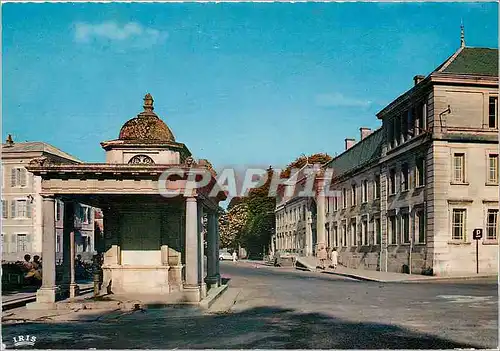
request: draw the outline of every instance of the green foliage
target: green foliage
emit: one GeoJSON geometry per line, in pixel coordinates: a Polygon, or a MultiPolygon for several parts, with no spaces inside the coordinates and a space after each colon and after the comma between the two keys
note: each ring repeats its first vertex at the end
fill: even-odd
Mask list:
{"type": "MultiPolygon", "coordinates": [[[[258,188],[250,190],[248,196],[244,198],[236,198],[232,199],[225,214],[220,216],[221,247],[237,248],[240,245],[246,248],[249,255],[262,253],[269,245],[273,233],[275,229],[275,217],[276,197],[269,197],[269,189],[274,171],[271,167],[267,170],[268,176],[267,182],[258,188]]],[[[292,168],[300,168],[307,164],[324,164],[332,159],[329,155],[320,153],[309,156],[302,155],[292,162],[287,167],[280,175],[282,177],[289,177],[292,168]]]]}

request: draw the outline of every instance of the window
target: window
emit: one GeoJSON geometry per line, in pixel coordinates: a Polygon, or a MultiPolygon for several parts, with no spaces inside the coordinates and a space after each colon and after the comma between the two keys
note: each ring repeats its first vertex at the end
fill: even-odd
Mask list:
{"type": "Polygon", "coordinates": [[[395,123],[391,120],[392,121],[387,121],[387,136],[389,143],[389,147],[391,148],[395,146],[394,143],[394,129],[393,124],[395,123]]]}
{"type": "Polygon", "coordinates": [[[329,213],[330,213],[330,206],[331,198],[327,197],[326,196],[326,201],[327,207],[326,212],[329,213]]]}
{"type": "Polygon", "coordinates": [[[342,195],[343,208],[345,209],[347,206],[347,192],[346,188],[343,188],[342,195]]]}
{"type": "Polygon", "coordinates": [[[61,237],[60,235],[56,235],[56,252],[61,252],[62,250],[61,241],[61,237]]]}
{"type": "Polygon", "coordinates": [[[362,228],[362,244],[366,246],[367,245],[369,245],[368,238],[368,225],[366,220],[363,220],[361,224],[362,228]]]}
{"type": "Polygon", "coordinates": [[[375,237],[374,244],[380,244],[381,242],[381,223],[380,218],[376,218],[374,222],[375,222],[375,237]]]}
{"type": "Polygon", "coordinates": [[[401,125],[402,137],[402,141],[405,142],[408,140],[408,122],[410,118],[411,111],[405,111],[401,116],[401,125]]]}
{"type": "Polygon", "coordinates": [[[17,252],[25,252],[29,251],[28,246],[27,234],[17,234],[16,236],[17,242],[16,248],[17,246],[17,252]]]}
{"type": "Polygon", "coordinates": [[[466,210],[464,209],[453,209],[452,216],[452,239],[455,240],[465,240],[466,217],[466,210]]]}
{"type": "Polygon", "coordinates": [[[423,208],[415,212],[415,227],[416,225],[415,232],[419,235],[415,235],[415,239],[416,238],[418,243],[425,243],[425,224],[424,220],[425,220],[423,208]]]}
{"type": "Polygon", "coordinates": [[[362,203],[366,203],[368,200],[368,181],[366,180],[365,179],[362,183],[362,203]]]}
{"type": "Polygon", "coordinates": [[[357,246],[357,242],[356,227],[356,220],[353,220],[352,224],[351,222],[351,234],[352,246],[357,246]]]}
{"type": "Polygon", "coordinates": [[[12,202],[12,217],[15,218],[31,218],[31,206],[30,202],[25,199],[18,199],[12,202]]]}
{"type": "Polygon", "coordinates": [[[402,164],[401,173],[401,191],[407,191],[409,188],[409,168],[407,163],[403,163],[405,164],[402,164]]]}
{"type": "MultiPolygon", "coordinates": [[[[89,224],[91,221],[91,208],[89,207],[83,207],[83,217],[82,219],[84,224],[89,224]]],[[[293,212],[290,212],[290,216],[292,213],[293,212]]]]}
{"type": "Polygon", "coordinates": [[[465,181],[465,154],[463,153],[454,153],[453,160],[453,181],[456,183],[464,183],[465,181]]]}
{"type": "Polygon", "coordinates": [[[6,219],[7,217],[8,219],[8,201],[6,200],[2,200],[2,218],[6,219]]]}
{"type": "Polygon", "coordinates": [[[489,154],[488,159],[488,183],[493,184],[497,184],[498,182],[498,155],[496,154],[489,154]]]}
{"type": "Polygon", "coordinates": [[[356,185],[354,184],[352,185],[351,186],[351,206],[356,206],[356,200],[357,196],[356,191],[356,185]]]}
{"type": "Polygon", "coordinates": [[[338,247],[339,246],[338,235],[338,226],[335,224],[333,227],[333,243],[334,247],[338,247]]]}
{"type": "Polygon", "coordinates": [[[420,187],[425,185],[425,170],[424,166],[425,158],[423,157],[417,157],[416,159],[415,174],[415,187],[420,187]]]}
{"type": "Polygon", "coordinates": [[[389,233],[390,239],[389,243],[394,245],[397,244],[397,220],[396,216],[390,216],[389,219],[388,224],[389,222],[389,233]]]}
{"type": "Polygon", "coordinates": [[[380,197],[380,175],[376,175],[375,177],[374,186],[374,199],[379,199],[380,197]]]}
{"type": "Polygon", "coordinates": [[[11,171],[11,186],[14,187],[26,187],[27,183],[27,172],[25,168],[13,168],[11,171]]]}
{"type": "Polygon", "coordinates": [[[488,124],[489,128],[497,128],[498,123],[498,98],[496,97],[490,97],[489,100],[489,117],[488,124]]]}
{"type": "Polygon", "coordinates": [[[56,199],[56,221],[60,221],[61,217],[61,205],[60,201],[57,201],[56,199]]]}
{"type": "Polygon", "coordinates": [[[390,189],[389,190],[389,194],[392,195],[396,193],[396,171],[394,168],[390,170],[389,175],[390,175],[389,184],[390,189]]]}
{"type": "Polygon", "coordinates": [[[401,215],[402,227],[402,243],[407,244],[411,243],[410,242],[410,228],[409,215],[408,213],[404,213],[401,215]]]}
{"type": "Polygon", "coordinates": [[[344,223],[342,227],[342,246],[347,246],[347,225],[344,223]]]}
{"type": "Polygon", "coordinates": [[[486,235],[486,239],[489,240],[495,240],[497,239],[498,227],[498,214],[499,210],[497,209],[488,209],[487,214],[486,235]]]}
{"type": "Polygon", "coordinates": [[[333,198],[333,211],[337,211],[338,209],[338,198],[339,197],[335,196],[333,198]]]}
{"type": "Polygon", "coordinates": [[[399,116],[394,119],[394,147],[398,146],[401,142],[401,120],[400,116],[399,116]]]}

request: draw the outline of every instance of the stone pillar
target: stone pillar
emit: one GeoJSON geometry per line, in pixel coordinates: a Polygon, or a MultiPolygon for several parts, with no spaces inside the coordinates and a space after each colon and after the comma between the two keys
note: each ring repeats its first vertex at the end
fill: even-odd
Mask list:
{"type": "Polygon", "coordinates": [[[323,188],[322,186],[319,186],[317,195],[316,200],[317,198],[317,221],[316,225],[317,231],[317,253],[320,247],[326,247],[325,228],[326,216],[325,212],[326,208],[325,203],[325,198],[323,188]]]}
{"type": "Polygon", "coordinates": [[[194,302],[200,302],[200,289],[198,281],[198,264],[199,259],[198,236],[198,220],[197,201],[196,197],[186,197],[186,214],[185,237],[185,276],[184,293],[187,301],[194,302]]]}
{"type": "Polygon", "coordinates": [[[204,215],[203,206],[198,202],[198,211],[197,215],[198,217],[198,239],[199,257],[199,261],[198,280],[200,287],[201,298],[204,298],[206,296],[207,288],[205,281],[205,277],[204,252],[204,236],[203,219],[204,215]]]}
{"type": "Polygon", "coordinates": [[[216,258],[216,262],[215,269],[217,280],[217,285],[220,286],[222,284],[220,272],[220,263],[219,259],[220,243],[219,222],[218,213],[217,215],[216,213],[214,223],[215,221],[215,234],[216,242],[215,246],[216,258]]]}
{"type": "Polygon", "coordinates": [[[69,291],[70,297],[75,297],[78,293],[78,286],[75,282],[75,246],[74,231],[75,209],[75,203],[71,202],[64,202],[63,231],[63,260],[64,270],[63,283],[69,291]]]}
{"type": "Polygon", "coordinates": [[[36,302],[27,304],[28,309],[55,309],[56,293],[56,241],[55,218],[55,201],[54,196],[44,196],[42,205],[43,215],[42,261],[42,287],[37,291],[36,298],[36,302]]]}
{"type": "Polygon", "coordinates": [[[70,249],[70,234],[73,230],[74,224],[74,208],[72,202],[63,202],[63,234],[62,239],[63,261],[63,275],[62,286],[65,290],[69,290],[72,263],[70,249]]]}
{"type": "Polygon", "coordinates": [[[70,233],[70,258],[71,262],[70,277],[70,283],[69,288],[70,298],[72,298],[78,295],[79,289],[79,288],[75,281],[75,232],[73,229],[70,233]]]}
{"type": "Polygon", "coordinates": [[[217,241],[217,216],[215,212],[209,212],[208,215],[208,221],[207,225],[208,229],[207,238],[208,249],[207,258],[207,275],[206,282],[210,288],[216,287],[218,282],[217,269],[218,256],[217,241]]]}

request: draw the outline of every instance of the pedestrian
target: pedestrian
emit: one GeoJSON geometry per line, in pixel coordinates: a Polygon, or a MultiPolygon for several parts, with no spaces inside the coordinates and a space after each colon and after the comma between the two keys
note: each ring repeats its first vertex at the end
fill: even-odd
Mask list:
{"type": "Polygon", "coordinates": [[[325,269],[325,265],[327,257],[327,252],[324,246],[322,246],[318,252],[318,257],[320,261],[320,267],[323,269],[325,269]]]}
{"type": "Polygon", "coordinates": [[[237,260],[237,255],[236,251],[233,251],[232,256],[233,262],[236,262],[237,260]]]}
{"type": "Polygon", "coordinates": [[[333,269],[336,269],[338,262],[338,253],[334,247],[331,253],[331,260],[333,269]]]}

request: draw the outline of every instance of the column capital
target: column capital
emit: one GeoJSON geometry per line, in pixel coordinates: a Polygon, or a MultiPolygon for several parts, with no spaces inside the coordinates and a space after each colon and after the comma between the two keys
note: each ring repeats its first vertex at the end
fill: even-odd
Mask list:
{"type": "Polygon", "coordinates": [[[53,202],[55,201],[55,197],[52,193],[51,195],[41,195],[43,201],[53,202]]]}
{"type": "Polygon", "coordinates": [[[185,197],[185,201],[188,202],[197,202],[197,197],[195,196],[188,196],[190,197],[185,197]]]}

